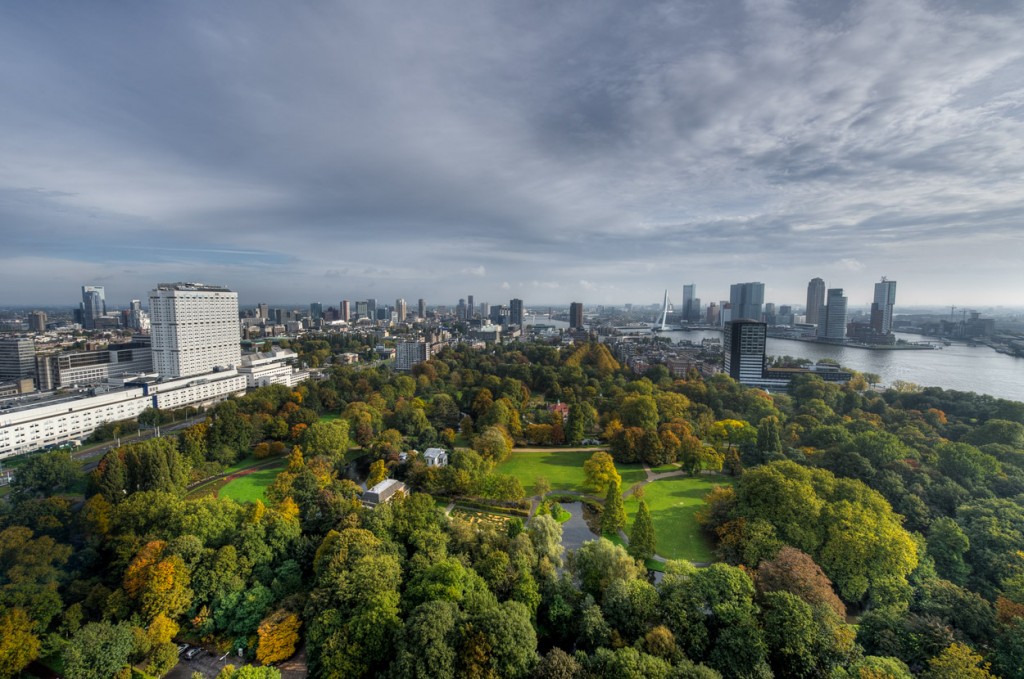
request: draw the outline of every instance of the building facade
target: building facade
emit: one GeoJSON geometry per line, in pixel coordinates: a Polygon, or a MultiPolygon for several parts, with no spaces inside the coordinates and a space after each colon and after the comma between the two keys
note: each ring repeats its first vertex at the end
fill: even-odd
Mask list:
{"type": "Polygon", "coordinates": [[[896,292],[896,281],[888,281],[884,276],[880,282],[874,285],[874,297],[871,309],[871,316],[870,320],[871,328],[877,333],[888,336],[892,331],[893,311],[896,292]]]}
{"type": "Polygon", "coordinates": [[[153,368],[163,377],[176,378],[203,374],[240,365],[241,352],[237,293],[223,287],[198,283],[161,284],[150,292],[150,301],[153,368]]]}
{"type": "Polygon", "coordinates": [[[847,299],[843,294],[843,288],[827,289],[825,305],[819,310],[819,321],[817,329],[817,337],[821,339],[842,341],[845,337],[847,324],[847,299]]]}
{"type": "Polygon", "coordinates": [[[523,300],[516,298],[510,300],[509,307],[509,321],[510,325],[523,326],[524,318],[524,313],[523,300]]]}
{"type": "Polygon", "coordinates": [[[730,289],[731,320],[745,320],[762,321],[762,308],[764,300],[764,284],[759,282],[750,282],[746,283],[733,284],[730,289]]]}
{"type": "Polygon", "coordinates": [[[82,304],[81,308],[82,324],[85,329],[95,329],[97,326],[97,320],[106,314],[105,294],[105,290],[103,286],[96,286],[86,285],[81,288],[82,294],[82,304]]]}
{"type": "Polygon", "coordinates": [[[569,310],[569,325],[570,329],[584,329],[583,303],[577,302],[571,302],[569,310]]]}
{"type": "Polygon", "coordinates": [[[825,292],[826,288],[824,280],[816,277],[809,281],[807,291],[805,323],[817,325],[819,321],[819,315],[821,307],[825,304],[825,292]]]}
{"type": "Polygon", "coordinates": [[[742,383],[752,383],[762,380],[764,371],[767,330],[767,326],[763,321],[737,320],[726,324],[723,336],[724,347],[724,371],[731,377],[742,383]]]}
{"type": "Polygon", "coordinates": [[[397,343],[395,354],[395,371],[411,371],[414,366],[429,359],[431,354],[430,345],[427,341],[403,341],[397,343]]]}

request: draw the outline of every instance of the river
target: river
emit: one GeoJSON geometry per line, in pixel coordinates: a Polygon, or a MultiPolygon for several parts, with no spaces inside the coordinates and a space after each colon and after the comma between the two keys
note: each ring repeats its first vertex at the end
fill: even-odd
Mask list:
{"type": "MultiPolygon", "coordinates": [[[[789,356],[817,361],[824,358],[836,360],[840,365],[858,371],[878,374],[886,386],[897,380],[961,391],[974,392],[1024,402],[1024,359],[1001,354],[986,346],[972,347],[962,343],[955,343],[937,350],[871,350],[782,339],[768,338],[766,352],[770,356],[789,356]]],[[[705,337],[721,338],[721,333],[714,331],[671,331],[660,334],[676,341],[687,339],[698,344],[705,337]]],[[[926,339],[916,335],[897,334],[897,338],[916,343],[926,339]]]]}
{"type": "MultiPolygon", "coordinates": [[[[791,340],[768,338],[766,351],[769,356],[789,356],[812,360],[831,359],[850,369],[878,374],[885,386],[898,380],[959,391],[974,392],[1017,401],[1024,402],[1024,359],[1001,354],[986,346],[969,346],[963,343],[955,343],[936,350],[872,350],[791,340]]],[[[695,330],[691,331],[669,331],[658,334],[675,342],[686,340],[699,344],[703,338],[722,338],[721,332],[712,330],[695,330]]],[[[542,316],[527,317],[527,323],[547,324],[562,328],[567,327],[567,322],[551,321],[542,316]]],[[[897,338],[918,343],[927,339],[917,335],[905,335],[897,333],[897,338]]]]}

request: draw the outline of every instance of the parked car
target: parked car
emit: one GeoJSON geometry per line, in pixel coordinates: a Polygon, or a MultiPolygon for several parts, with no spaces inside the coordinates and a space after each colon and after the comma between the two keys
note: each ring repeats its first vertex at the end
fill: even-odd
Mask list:
{"type": "Polygon", "coordinates": [[[196,647],[187,651],[185,654],[186,659],[191,660],[203,652],[204,648],[196,647]]]}
{"type": "Polygon", "coordinates": [[[181,644],[177,645],[178,655],[180,655],[185,652],[190,648],[188,644],[181,644]]]}

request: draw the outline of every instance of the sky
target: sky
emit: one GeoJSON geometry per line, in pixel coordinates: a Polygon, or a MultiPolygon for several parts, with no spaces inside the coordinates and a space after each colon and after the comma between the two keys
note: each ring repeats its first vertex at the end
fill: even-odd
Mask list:
{"type": "Polygon", "coordinates": [[[462,296],[498,304],[516,296],[530,304],[660,302],[664,289],[678,305],[684,283],[694,283],[704,303],[726,299],[731,282],[764,281],[767,301],[802,304],[810,277],[845,289],[852,305],[868,303],[881,275],[896,281],[899,304],[1024,304],[1024,3],[1014,0],[862,0],[610,2],[596,1],[218,2],[79,3],[36,1],[0,7],[0,304],[78,304],[82,284],[104,285],[111,306],[144,297],[158,282],[201,281],[237,289],[242,303],[379,298],[453,305],[462,296]]]}

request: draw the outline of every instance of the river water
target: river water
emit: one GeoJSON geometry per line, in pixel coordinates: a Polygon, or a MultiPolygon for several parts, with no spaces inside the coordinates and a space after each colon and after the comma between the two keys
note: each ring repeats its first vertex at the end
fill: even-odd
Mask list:
{"type": "MultiPolygon", "coordinates": [[[[936,350],[872,350],[791,340],[768,338],[766,351],[769,356],[790,356],[815,361],[826,358],[834,360],[846,368],[880,375],[883,385],[890,385],[897,380],[954,390],[979,393],[1024,402],[1024,359],[1001,354],[986,346],[968,346],[963,343],[955,343],[936,350]]],[[[695,330],[691,331],[669,331],[658,334],[675,342],[686,340],[698,344],[705,338],[721,339],[721,332],[712,330],[695,330]]],[[[526,318],[527,323],[540,323],[566,328],[568,323],[548,320],[541,316],[526,318]]],[[[929,339],[916,335],[897,334],[897,338],[917,343],[929,339]]],[[[637,333],[648,333],[646,329],[637,333]]]]}
{"type": "MultiPolygon", "coordinates": [[[[986,346],[972,347],[962,343],[955,343],[937,350],[874,350],[771,338],[767,338],[766,353],[771,356],[789,356],[817,361],[824,358],[836,360],[840,365],[858,371],[879,374],[883,384],[890,385],[897,380],[961,391],[974,392],[1024,402],[1024,359],[1001,354],[986,346]]],[[[698,343],[705,337],[721,338],[721,333],[714,331],[671,331],[660,334],[675,341],[686,340],[698,343]]],[[[916,335],[897,334],[897,338],[917,343],[926,339],[916,335]]]]}

